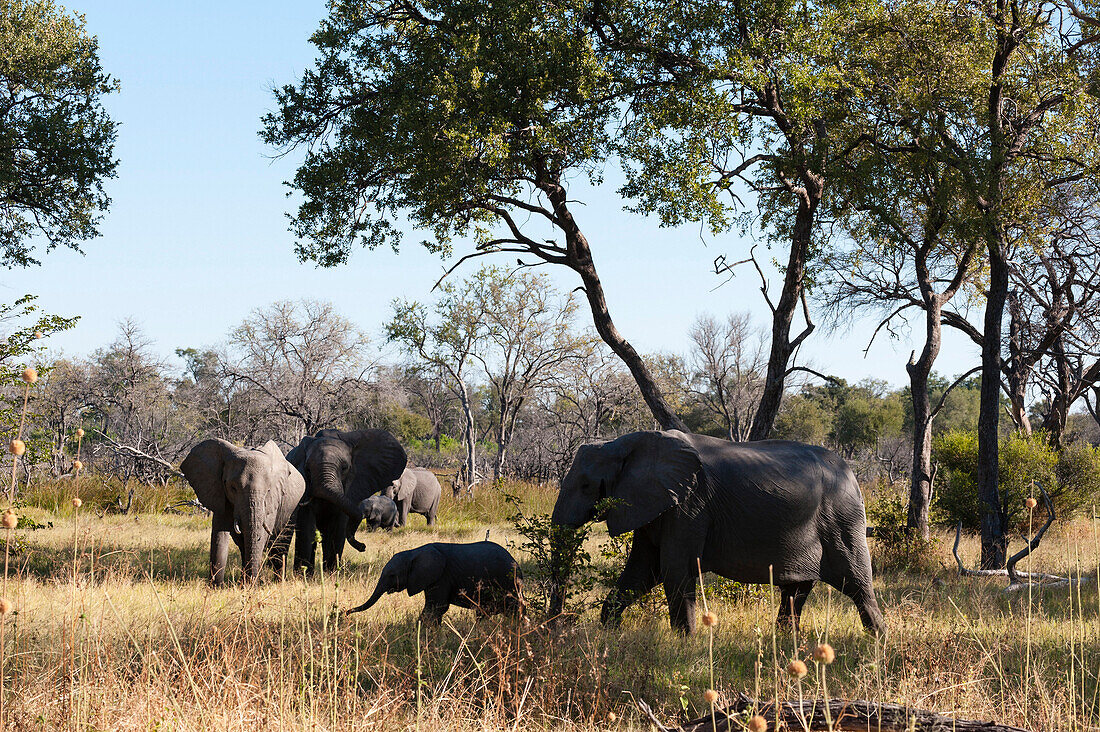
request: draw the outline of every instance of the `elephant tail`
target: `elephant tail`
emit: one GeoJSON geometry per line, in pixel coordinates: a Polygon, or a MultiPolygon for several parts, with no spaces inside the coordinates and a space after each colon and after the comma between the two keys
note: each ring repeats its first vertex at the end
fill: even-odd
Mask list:
{"type": "Polygon", "coordinates": [[[384,588],[381,580],[380,580],[373,594],[366,602],[359,606],[347,610],[345,614],[350,614],[367,610],[371,608],[385,593],[385,588],[384,588]]]}

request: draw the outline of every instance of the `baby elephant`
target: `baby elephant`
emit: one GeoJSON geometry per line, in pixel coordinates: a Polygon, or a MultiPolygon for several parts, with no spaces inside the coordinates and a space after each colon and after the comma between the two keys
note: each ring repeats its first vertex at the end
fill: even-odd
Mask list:
{"type": "MultiPolygon", "coordinates": [[[[398,514],[397,507],[393,500],[383,495],[375,495],[361,501],[358,507],[363,516],[363,520],[367,523],[369,530],[373,531],[380,528],[389,530],[397,526],[398,514]]],[[[360,552],[365,551],[365,545],[354,537],[360,524],[356,523],[353,527],[350,523],[347,538],[348,543],[360,552]]]]}
{"type": "Polygon", "coordinates": [[[441,488],[437,478],[432,471],[422,468],[405,468],[400,478],[384,489],[383,494],[395,501],[398,511],[398,526],[406,525],[409,512],[419,513],[425,516],[429,526],[434,525],[441,494],[441,488]]]}
{"type": "Polygon", "coordinates": [[[518,618],[523,616],[522,573],[517,563],[507,550],[494,542],[485,541],[474,543],[431,543],[395,554],[384,567],[374,593],[364,604],[349,610],[348,614],[369,609],[385,594],[406,590],[410,596],[425,592],[425,607],[420,617],[424,624],[440,625],[443,615],[451,605],[475,609],[480,616],[505,613],[518,618]]]}

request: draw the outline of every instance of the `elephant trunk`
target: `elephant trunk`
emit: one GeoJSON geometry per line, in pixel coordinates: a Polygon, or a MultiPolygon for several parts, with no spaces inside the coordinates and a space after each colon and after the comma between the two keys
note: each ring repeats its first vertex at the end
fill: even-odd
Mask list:
{"type": "Polygon", "coordinates": [[[242,556],[244,567],[244,574],[247,582],[255,583],[259,579],[264,554],[270,535],[263,522],[263,513],[255,506],[249,506],[246,515],[240,521],[243,527],[247,527],[247,534],[243,537],[242,556]]]}
{"type": "Polygon", "coordinates": [[[338,508],[354,522],[362,521],[362,514],[356,503],[348,498],[339,471],[335,466],[326,463],[315,469],[315,474],[320,478],[313,483],[320,486],[320,491],[315,491],[315,495],[319,495],[333,505],[338,508]]]}
{"type": "Polygon", "coordinates": [[[370,608],[386,593],[389,588],[384,583],[383,579],[380,578],[372,596],[363,604],[354,608],[348,610],[347,614],[368,610],[370,608]]]}

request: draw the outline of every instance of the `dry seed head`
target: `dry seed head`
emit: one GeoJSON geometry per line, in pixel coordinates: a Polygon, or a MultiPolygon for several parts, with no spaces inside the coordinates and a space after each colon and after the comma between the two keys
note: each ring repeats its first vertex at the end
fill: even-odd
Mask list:
{"type": "Polygon", "coordinates": [[[0,615],[6,615],[10,613],[12,609],[12,604],[10,600],[6,598],[0,598],[0,615]]]}
{"type": "Polygon", "coordinates": [[[1028,497],[1025,501],[1025,505],[1028,509],[1032,509],[1036,508],[1038,504],[1037,500],[1033,497],[1028,497]]]}
{"type": "Polygon", "coordinates": [[[37,380],[38,376],[36,370],[28,366],[22,373],[22,380],[28,384],[34,384],[37,380]]]}
{"type": "Polygon", "coordinates": [[[707,703],[712,705],[716,703],[718,699],[718,694],[715,690],[711,689],[707,689],[704,693],[704,699],[707,703]]]}
{"type": "Polygon", "coordinates": [[[9,508],[4,513],[0,522],[5,529],[13,529],[17,527],[18,522],[18,518],[14,511],[9,508]]]}
{"type": "Polygon", "coordinates": [[[704,626],[709,627],[713,627],[717,625],[718,621],[717,615],[713,611],[708,611],[703,614],[702,618],[702,622],[704,626]]]}
{"type": "Polygon", "coordinates": [[[832,646],[827,643],[821,643],[814,649],[813,656],[815,661],[826,665],[830,664],[834,661],[836,656],[835,651],[832,646]]]}
{"type": "Polygon", "coordinates": [[[72,504],[74,508],[80,508],[82,504],[82,500],[78,497],[74,497],[72,500],[72,504]]]}
{"type": "Polygon", "coordinates": [[[808,669],[806,665],[803,661],[795,659],[790,662],[787,667],[787,673],[792,677],[800,679],[806,676],[808,672],[808,669]]]}
{"type": "Polygon", "coordinates": [[[751,732],[766,732],[768,725],[767,721],[762,715],[755,715],[748,720],[747,729],[751,732]]]}
{"type": "Polygon", "coordinates": [[[608,722],[614,724],[617,719],[617,714],[613,711],[608,711],[607,718],[608,722]]]}
{"type": "Polygon", "coordinates": [[[43,335],[41,331],[35,331],[34,334],[34,338],[36,339],[40,339],[44,336],[43,335]]]}
{"type": "Polygon", "coordinates": [[[82,438],[85,434],[84,430],[82,428],[78,428],[75,433],[78,438],[82,438]]]}
{"type": "Polygon", "coordinates": [[[9,444],[9,452],[16,456],[22,456],[25,452],[25,443],[20,439],[16,438],[11,440],[9,444]]]}
{"type": "Polygon", "coordinates": [[[73,461],[72,466],[74,474],[78,472],[83,469],[83,462],[78,459],[73,461]]]}

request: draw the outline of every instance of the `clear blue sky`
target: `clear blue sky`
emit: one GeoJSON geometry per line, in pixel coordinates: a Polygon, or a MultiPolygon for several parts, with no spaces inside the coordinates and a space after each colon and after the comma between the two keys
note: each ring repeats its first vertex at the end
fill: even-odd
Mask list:
{"type": "MultiPolygon", "coordinates": [[[[419,249],[417,235],[410,236],[401,253],[359,251],[345,267],[327,270],[297,261],[285,214],[295,206],[282,182],[293,175],[293,160],[272,160],[257,136],[261,115],[273,106],[271,86],[293,81],[314,57],[307,39],[325,13],[323,2],[197,2],[177,3],[80,0],[71,8],[86,15],[88,30],[98,37],[103,66],[121,82],[121,91],[107,100],[113,118],[119,122],[118,178],[108,183],[113,203],[97,239],[85,244],[85,255],[59,250],[44,257],[41,268],[0,272],[0,297],[9,301],[26,292],[37,293],[46,312],[83,317],[75,331],[52,338],[51,348],[82,356],[114,339],[118,321],[133,316],[167,357],[177,348],[215,345],[253,309],[279,299],[325,298],[380,342],[380,328],[395,297],[425,299],[444,268],[440,259],[419,249]]],[[[760,326],[768,323],[756,276],[749,271],[719,289],[711,264],[718,254],[741,259],[750,244],[735,235],[702,238],[697,227],[672,231],[624,212],[611,185],[579,195],[587,204],[576,213],[593,246],[613,316],[622,332],[641,350],[687,351],[686,331],[698,313],[752,312],[760,326]]],[[[904,383],[903,363],[913,345],[882,338],[866,359],[862,353],[872,325],[858,322],[849,331],[830,335],[819,329],[803,354],[819,369],[854,380],[869,376],[904,383]]],[[[976,364],[976,353],[963,340],[950,336],[938,367],[943,373],[958,373],[976,364]]],[[[578,285],[569,272],[554,274],[564,288],[578,285]]]]}

